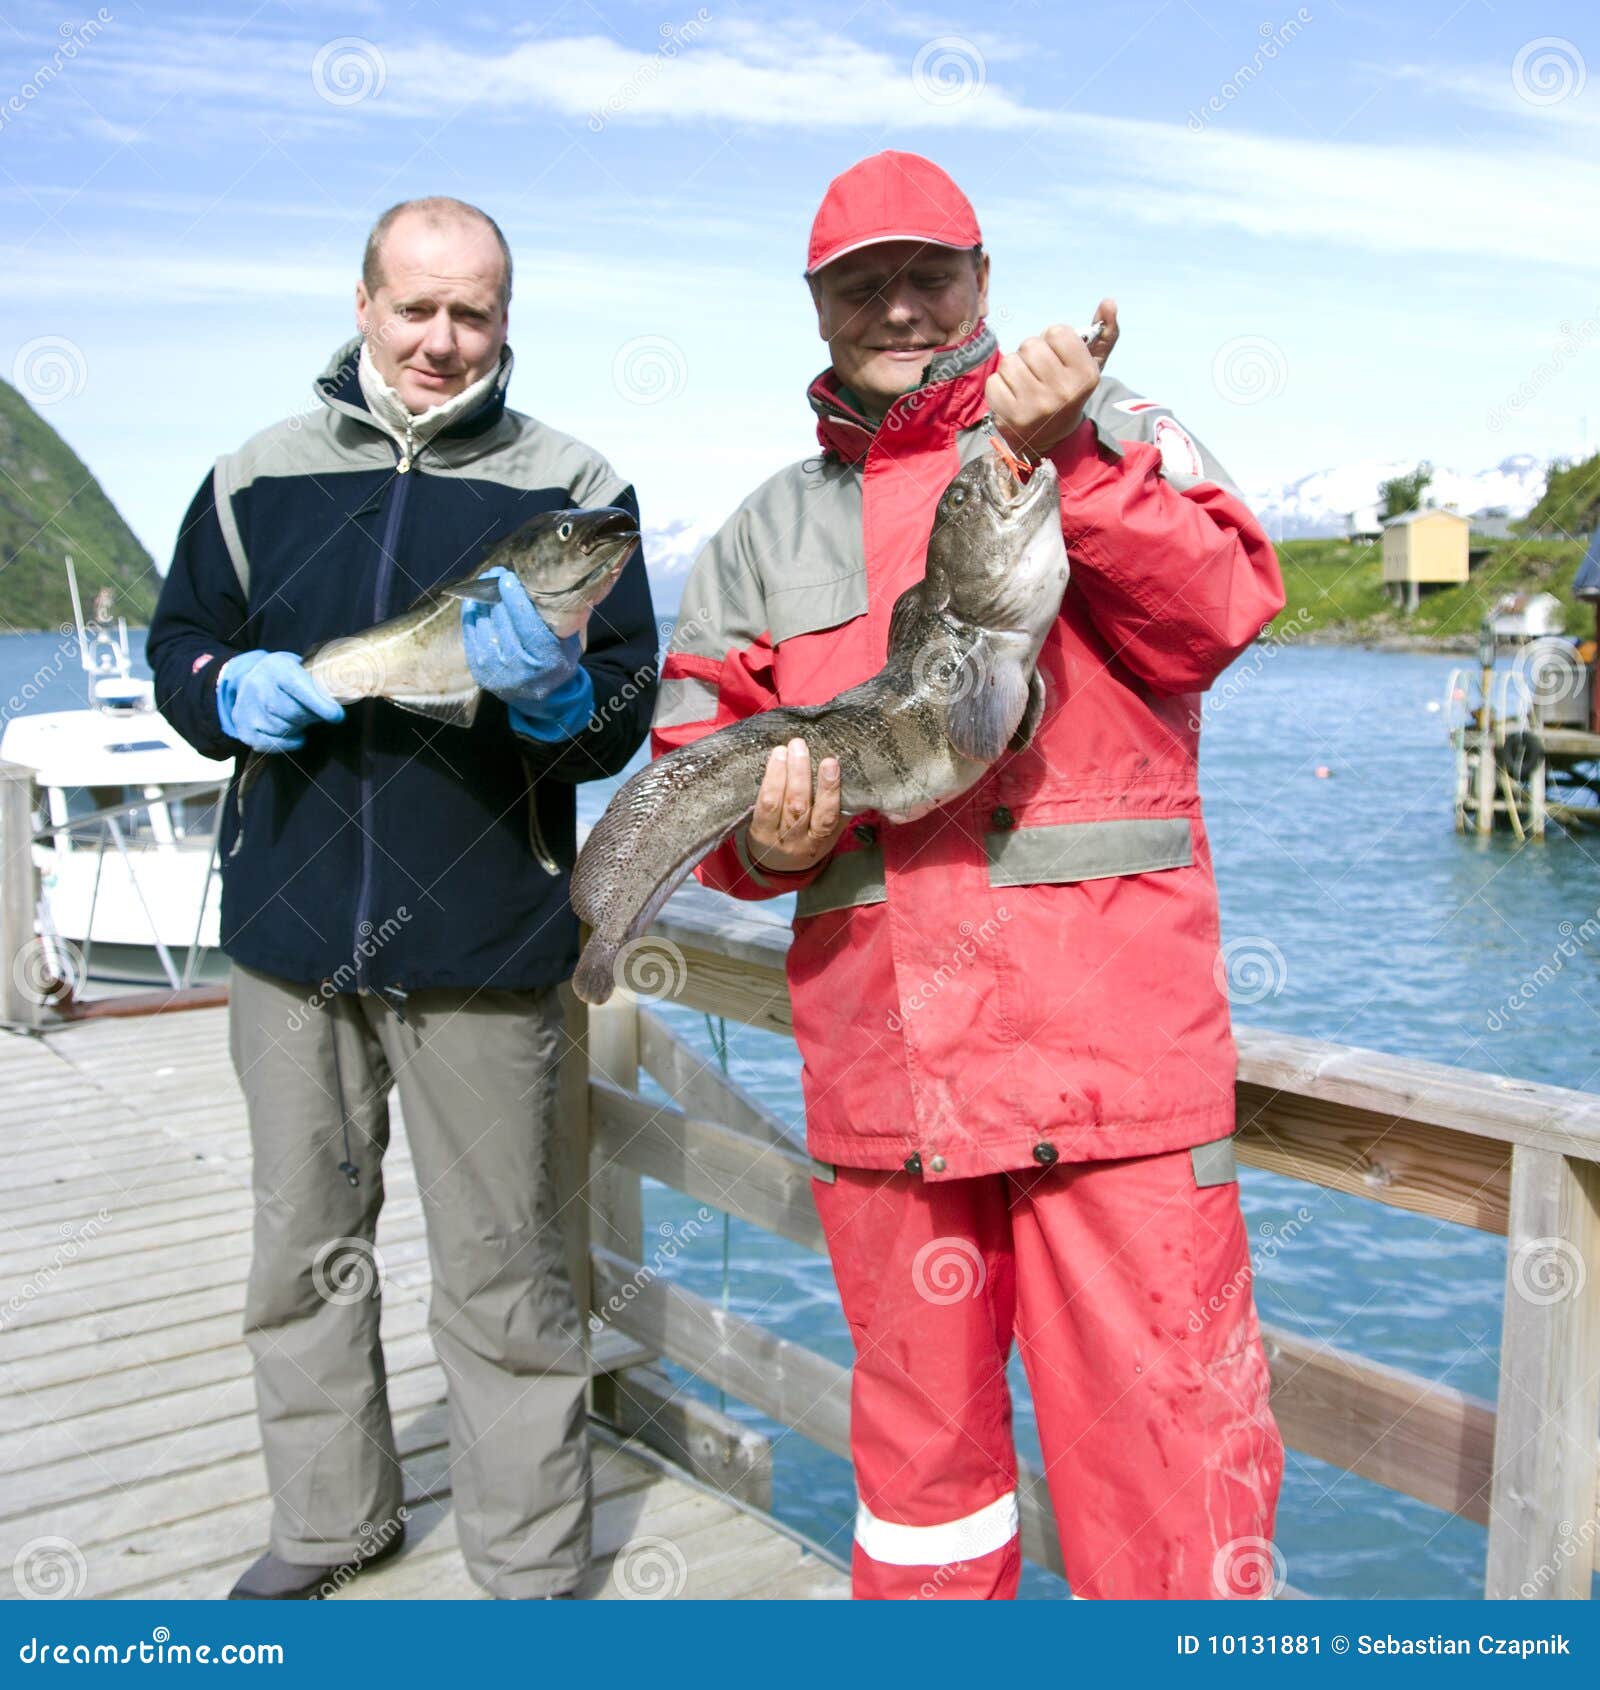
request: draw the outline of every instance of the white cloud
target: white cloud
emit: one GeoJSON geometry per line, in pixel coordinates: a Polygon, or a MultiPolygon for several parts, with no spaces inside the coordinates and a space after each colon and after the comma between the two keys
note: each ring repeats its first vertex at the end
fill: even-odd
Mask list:
{"type": "MultiPolygon", "coordinates": [[[[202,34],[142,29],[136,37],[104,38],[75,73],[113,82],[121,99],[168,96],[186,123],[207,97],[237,123],[240,104],[295,114],[296,122],[444,118],[465,104],[475,118],[516,118],[537,107],[581,123],[574,145],[589,146],[592,126],[658,124],[833,129],[988,131],[1005,138],[989,182],[977,161],[961,170],[969,194],[989,200],[1025,173],[1033,215],[1053,200],[1168,228],[1234,228],[1256,237],[1394,252],[1473,254],[1492,244],[1499,259],[1595,269],[1600,257],[1590,232],[1600,221],[1600,168],[1572,148],[1569,121],[1593,122],[1590,109],[1520,107],[1508,74],[1403,66],[1393,74],[1427,76],[1442,93],[1468,105],[1556,120],[1519,129],[1514,140],[1417,145],[1251,133],[1236,108],[1198,134],[1184,121],[1161,122],[1032,107],[988,74],[987,56],[975,62],[970,94],[947,102],[918,90],[912,51],[888,52],[806,26],[712,19],[668,57],[641,52],[599,35],[548,37],[485,49],[413,38],[351,45],[356,75],[381,76],[381,91],[346,108],[319,101],[311,85],[319,43],[273,36],[228,53],[202,34]],[[1036,165],[1071,151],[1071,174],[1036,165]]],[[[964,47],[956,37],[954,75],[962,73],[964,47]]]]}

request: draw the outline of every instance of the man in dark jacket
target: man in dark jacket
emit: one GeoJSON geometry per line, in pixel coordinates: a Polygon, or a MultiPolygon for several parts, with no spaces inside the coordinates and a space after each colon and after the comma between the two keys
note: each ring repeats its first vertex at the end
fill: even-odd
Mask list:
{"type": "Polygon", "coordinates": [[[391,1084],[397,1082],[426,1225],[433,1289],[429,1332],[447,1376],[457,1523],[469,1570],[494,1595],[518,1598],[570,1595],[587,1565],[590,1511],[583,1331],[560,1236],[554,1082],[563,1022],[556,992],[578,955],[565,868],[552,876],[530,846],[531,822],[563,866],[574,854],[576,782],[617,773],[645,735],[655,691],[655,625],[642,558],[636,553],[591,622],[586,650],[550,634],[513,575],[500,577],[501,603],[465,612],[467,657],[487,693],[471,728],[442,724],[379,700],[341,707],[310,679],[297,654],[405,610],[425,590],[475,571],[494,541],[541,511],[615,504],[637,515],[633,491],[592,449],[506,406],[511,256],[493,219],[456,200],[417,200],[391,209],[373,229],[355,296],[360,336],[337,351],[317,384],[318,408],[274,425],[216,464],[190,506],[147,642],[161,710],[198,750],[219,757],[265,751],[240,818],[237,796],[224,809],[221,945],[231,959],[230,1045],[251,1118],[256,1216],[246,1315],[274,1513],[270,1548],[235,1585],[235,1597],[307,1597],[401,1546],[406,1513],[379,1338],[381,1262],[374,1250],[391,1084]]]}

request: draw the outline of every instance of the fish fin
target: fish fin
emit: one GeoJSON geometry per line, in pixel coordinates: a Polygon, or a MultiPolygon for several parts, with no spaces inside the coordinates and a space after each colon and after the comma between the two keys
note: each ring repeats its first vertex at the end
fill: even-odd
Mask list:
{"type": "Polygon", "coordinates": [[[450,584],[438,590],[444,595],[466,601],[490,604],[498,604],[501,600],[498,577],[485,578],[473,578],[450,584]]]}
{"type": "Polygon", "coordinates": [[[964,757],[990,764],[999,757],[1022,725],[1030,702],[1030,691],[1021,667],[1011,655],[1002,653],[982,635],[968,649],[953,680],[951,699],[947,709],[946,732],[951,743],[964,757]]]}
{"type": "Polygon", "coordinates": [[[1008,745],[1008,749],[1014,752],[1025,749],[1031,742],[1038,728],[1046,701],[1043,680],[1036,669],[1029,679],[1027,703],[1021,720],[1008,745]]]}
{"type": "Polygon", "coordinates": [[[475,688],[468,694],[434,698],[423,697],[413,698],[392,697],[388,700],[403,709],[446,724],[470,728],[473,724],[482,698],[482,689],[475,688]]]}

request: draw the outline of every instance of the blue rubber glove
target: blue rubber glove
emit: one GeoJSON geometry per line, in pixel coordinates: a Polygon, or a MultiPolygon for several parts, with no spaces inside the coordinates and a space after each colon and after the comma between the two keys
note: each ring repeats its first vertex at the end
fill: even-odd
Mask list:
{"type": "Polygon", "coordinates": [[[580,675],[581,641],[576,633],[560,640],[549,630],[515,573],[498,565],[481,578],[499,577],[500,602],[491,604],[465,600],[462,607],[462,632],[468,668],[480,686],[533,717],[543,713],[533,710],[580,675]]]}
{"type": "Polygon", "coordinates": [[[513,705],[507,708],[512,727],[522,735],[544,743],[553,743],[575,736],[588,722],[594,711],[594,685],[588,671],[580,666],[573,678],[537,704],[523,708],[513,705]]]}
{"type": "Polygon", "coordinates": [[[292,652],[256,649],[231,658],[220,670],[217,686],[218,717],[224,732],[259,751],[274,752],[300,749],[304,744],[304,728],[315,719],[335,723],[343,720],[345,711],[304,669],[301,658],[292,652]]]}

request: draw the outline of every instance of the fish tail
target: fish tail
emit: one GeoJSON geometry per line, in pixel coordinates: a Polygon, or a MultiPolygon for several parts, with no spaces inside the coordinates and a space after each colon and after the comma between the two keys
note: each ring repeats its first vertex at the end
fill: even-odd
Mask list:
{"type": "Polygon", "coordinates": [[[572,982],[575,993],[585,1003],[595,1006],[606,1004],[615,989],[618,946],[597,935],[592,935],[584,947],[572,982]]]}
{"type": "Polygon", "coordinates": [[[751,812],[769,750],[791,731],[791,711],[779,710],[762,713],[663,756],[640,771],[619,790],[584,842],[572,875],[572,908],[616,951],[647,928],[676,885],[751,812]]]}

